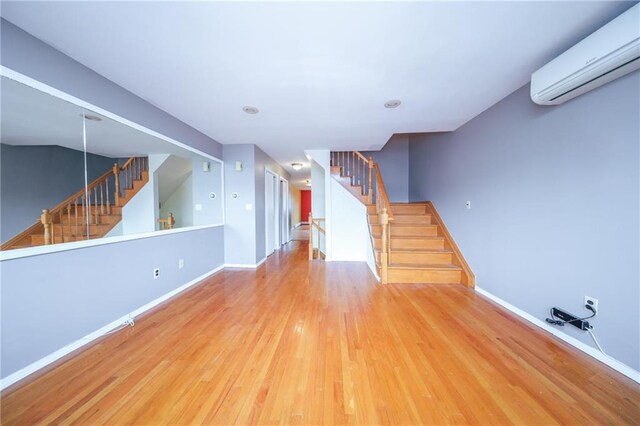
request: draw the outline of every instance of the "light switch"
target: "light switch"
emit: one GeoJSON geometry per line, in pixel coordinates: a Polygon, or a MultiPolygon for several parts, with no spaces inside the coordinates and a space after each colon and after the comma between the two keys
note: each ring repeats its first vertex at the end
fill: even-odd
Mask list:
{"type": "Polygon", "coordinates": [[[203,172],[210,172],[211,168],[210,167],[210,162],[205,162],[207,161],[203,162],[203,172]]]}
{"type": "Polygon", "coordinates": [[[239,172],[243,170],[243,165],[241,161],[236,161],[235,164],[235,170],[239,172]]]}
{"type": "Polygon", "coordinates": [[[246,204],[245,205],[245,210],[249,211],[252,210],[253,207],[252,204],[248,203],[246,204]]]}
{"type": "Polygon", "coordinates": [[[202,209],[202,204],[196,204],[195,206],[195,210],[197,211],[201,211],[202,209]]]}

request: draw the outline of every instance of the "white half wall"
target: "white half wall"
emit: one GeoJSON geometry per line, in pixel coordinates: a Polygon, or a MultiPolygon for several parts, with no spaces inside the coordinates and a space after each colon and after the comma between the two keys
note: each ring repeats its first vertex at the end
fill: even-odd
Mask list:
{"type": "Polygon", "coordinates": [[[305,153],[311,161],[311,172],[312,178],[311,182],[312,198],[312,213],[314,217],[325,217],[326,238],[322,242],[324,245],[325,261],[329,261],[333,260],[332,253],[332,236],[330,231],[332,223],[331,207],[332,203],[330,187],[330,182],[333,180],[330,174],[330,150],[306,150],[305,153]],[[322,196],[318,197],[321,192],[322,196]]]}
{"type": "Polygon", "coordinates": [[[345,189],[342,185],[332,178],[330,182],[330,189],[332,202],[330,212],[332,219],[332,224],[330,232],[333,244],[332,251],[332,261],[365,261],[376,276],[376,270],[367,218],[366,206],[345,189]]]}
{"type": "Polygon", "coordinates": [[[160,166],[166,161],[169,156],[168,154],[155,154],[148,156],[149,160],[149,180],[133,198],[126,204],[122,210],[122,234],[125,235],[148,232],[152,232],[156,230],[156,219],[158,212],[158,207],[154,200],[158,200],[157,191],[158,191],[155,173],[160,166]]]}

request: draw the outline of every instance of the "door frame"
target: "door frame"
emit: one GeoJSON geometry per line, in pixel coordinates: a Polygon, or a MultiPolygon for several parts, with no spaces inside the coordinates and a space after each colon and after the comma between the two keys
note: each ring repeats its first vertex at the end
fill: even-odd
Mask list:
{"type": "Polygon", "coordinates": [[[289,182],[285,177],[280,176],[279,181],[279,189],[281,189],[280,193],[281,195],[279,205],[283,210],[280,213],[280,225],[282,231],[280,235],[280,246],[287,244],[290,240],[291,236],[290,235],[290,205],[289,186],[289,182]],[[284,184],[281,187],[280,184],[284,184]]]}
{"type": "Polygon", "coordinates": [[[278,210],[279,212],[279,188],[280,176],[275,172],[265,167],[265,202],[264,206],[265,210],[265,257],[269,256],[276,250],[280,248],[279,219],[278,210]],[[268,209],[269,201],[267,194],[268,186],[271,182],[269,182],[269,175],[274,178],[272,182],[276,182],[273,189],[274,193],[273,199],[274,223],[270,224],[274,227],[274,232],[272,236],[273,251],[270,251],[268,230],[270,225],[269,225],[268,209]]]}

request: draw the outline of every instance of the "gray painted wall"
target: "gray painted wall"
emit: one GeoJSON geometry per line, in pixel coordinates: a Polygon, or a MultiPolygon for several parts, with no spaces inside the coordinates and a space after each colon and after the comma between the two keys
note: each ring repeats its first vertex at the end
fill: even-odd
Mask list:
{"type": "MultiPolygon", "coordinates": [[[[203,274],[224,264],[224,232],[222,226],[106,245],[1,262],[2,378],[54,351],[67,345],[102,326],[203,274]],[[120,272],[114,271],[117,276],[93,273],[104,270],[104,264],[117,265],[120,272]],[[161,278],[153,281],[152,270],[155,266],[161,269],[161,278]],[[177,271],[178,258],[185,258],[185,269],[177,271]]],[[[162,111],[2,19],[0,28],[1,34],[2,65],[105,109],[214,156],[221,157],[222,146],[213,140],[162,111]]]]}
{"type": "Polygon", "coordinates": [[[218,224],[223,222],[223,205],[222,180],[221,169],[223,166],[218,162],[198,157],[193,160],[192,172],[193,186],[193,221],[194,225],[218,224]],[[206,173],[203,169],[203,162],[209,162],[210,171],[206,173]],[[195,204],[200,204],[203,209],[199,211],[195,209],[195,204]],[[215,194],[215,198],[209,198],[212,192],[215,194]]]}
{"type": "MultiPolygon", "coordinates": [[[[0,143],[0,221],[1,225],[0,238],[3,243],[23,231],[37,221],[44,208],[52,208],[84,187],[84,152],[58,146],[14,146],[0,143]]],[[[117,159],[87,153],[87,166],[88,182],[92,181],[112,168],[117,159]]]]}
{"type": "Polygon", "coordinates": [[[96,330],[205,273],[224,263],[223,245],[214,243],[223,241],[223,226],[195,231],[178,233],[129,241],[12,260],[2,262],[2,324],[1,373],[3,377],[38,360],[96,330]],[[160,277],[154,280],[151,273],[155,267],[160,267],[160,277]],[[184,269],[178,269],[178,258],[184,258],[184,269]],[[112,265],[112,270],[105,270],[104,265],[112,265]]]}
{"type": "Polygon", "coordinates": [[[261,261],[265,256],[266,251],[265,206],[265,172],[267,168],[289,181],[289,173],[259,148],[252,144],[224,145],[225,175],[226,218],[225,235],[225,249],[226,263],[236,264],[251,265],[261,261]],[[240,160],[243,164],[243,170],[239,172],[235,170],[235,162],[240,160]],[[238,193],[238,198],[233,198],[233,192],[238,193]],[[251,210],[246,209],[247,204],[251,204],[251,210]]]}
{"type": "Polygon", "coordinates": [[[408,172],[409,166],[409,136],[405,134],[402,135],[394,135],[380,151],[370,151],[361,153],[368,158],[372,156],[380,168],[388,195],[391,202],[409,202],[409,176],[408,172]]]}
{"type": "MultiPolygon", "coordinates": [[[[578,314],[589,314],[582,306],[584,295],[596,297],[600,303],[600,314],[593,320],[594,332],[607,353],[635,369],[640,370],[640,287],[639,216],[640,73],[636,72],[559,106],[549,107],[537,106],[529,99],[529,85],[525,86],[454,132],[410,137],[410,197],[412,201],[432,200],[442,216],[476,275],[478,286],[543,320],[552,306],[560,306],[578,314]],[[465,209],[466,200],[472,200],[472,210],[465,209]]],[[[566,326],[561,330],[593,346],[588,335],[573,327],[566,326]]]]}
{"type": "Polygon", "coordinates": [[[255,189],[256,181],[254,172],[255,166],[255,156],[254,145],[243,144],[245,145],[224,145],[225,179],[225,263],[251,265],[256,263],[256,250],[255,189]],[[241,161],[243,165],[243,171],[235,171],[235,161],[241,161]],[[251,210],[246,209],[246,204],[251,204],[251,210]],[[237,198],[233,198],[233,193],[237,193],[237,198]]]}

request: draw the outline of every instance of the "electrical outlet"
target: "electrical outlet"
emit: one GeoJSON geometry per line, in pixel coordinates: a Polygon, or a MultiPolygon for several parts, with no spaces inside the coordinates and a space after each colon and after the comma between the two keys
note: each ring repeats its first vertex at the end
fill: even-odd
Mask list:
{"type": "Polygon", "coordinates": [[[471,209],[471,201],[466,201],[465,206],[466,204],[466,209],[471,209]]]}
{"type": "Polygon", "coordinates": [[[179,259],[178,265],[180,270],[181,269],[184,267],[184,259],[179,259]]]}
{"type": "Polygon", "coordinates": [[[592,306],[597,312],[599,312],[598,305],[598,299],[594,298],[590,296],[585,296],[584,299],[584,304],[592,306]]]}
{"type": "Polygon", "coordinates": [[[160,269],[158,268],[154,268],[153,272],[153,276],[155,280],[156,279],[158,278],[160,273],[160,269]]]}

